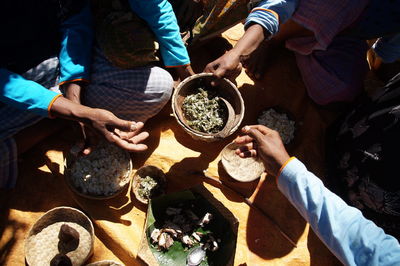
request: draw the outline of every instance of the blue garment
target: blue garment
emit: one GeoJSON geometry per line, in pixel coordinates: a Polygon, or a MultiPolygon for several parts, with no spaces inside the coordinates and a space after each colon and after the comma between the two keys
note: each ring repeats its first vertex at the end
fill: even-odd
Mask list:
{"type": "Polygon", "coordinates": [[[295,10],[298,4],[298,0],[264,0],[259,3],[256,8],[253,9],[247,18],[245,24],[246,29],[250,24],[255,23],[260,25],[266,29],[271,35],[269,36],[271,37],[277,33],[279,29],[279,25],[284,23],[291,17],[295,10]]]}
{"type": "Polygon", "coordinates": [[[133,11],[139,16],[146,21],[149,26],[155,34],[160,45],[160,51],[166,67],[176,67],[190,64],[190,60],[186,49],[181,38],[177,21],[171,5],[167,0],[128,0],[133,11]]]}
{"type": "MultiPolygon", "coordinates": [[[[92,37],[90,9],[87,5],[81,12],[69,18],[64,21],[61,28],[62,36],[61,48],[59,57],[60,63],[60,81],[64,82],[74,80],[88,78],[90,64],[92,41],[92,37]]],[[[13,106],[21,110],[26,110],[31,111],[41,116],[47,116],[49,107],[54,98],[58,96],[59,94],[49,90],[37,83],[26,79],[20,75],[12,72],[4,68],[0,68],[0,101],[8,105],[13,106]]]]}
{"type": "Polygon", "coordinates": [[[388,235],[371,221],[365,218],[359,210],[353,207],[348,206],[344,201],[335,194],[329,191],[317,177],[307,170],[305,166],[297,159],[292,159],[284,168],[278,178],[278,187],[311,226],[314,231],[318,236],[338,259],[346,265],[400,265],[400,246],[398,241],[393,237],[388,235]]]}

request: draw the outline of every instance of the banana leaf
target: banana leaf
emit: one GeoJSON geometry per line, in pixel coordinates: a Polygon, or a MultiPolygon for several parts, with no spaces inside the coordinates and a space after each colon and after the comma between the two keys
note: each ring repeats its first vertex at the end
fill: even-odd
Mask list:
{"type": "Polygon", "coordinates": [[[175,206],[180,203],[184,203],[187,206],[195,206],[190,210],[200,217],[208,212],[212,214],[213,218],[209,224],[204,228],[198,228],[198,231],[203,230],[203,233],[212,232],[214,237],[222,240],[219,244],[219,249],[214,252],[207,250],[206,257],[200,265],[206,266],[219,265],[217,266],[232,265],[235,253],[236,245],[238,222],[231,212],[212,196],[210,192],[201,186],[188,190],[166,195],[150,200],[148,208],[145,230],[145,240],[156,262],[161,266],[178,265],[186,265],[186,259],[189,252],[194,248],[198,246],[198,244],[189,249],[183,245],[180,241],[174,241],[174,244],[166,251],[160,250],[151,243],[150,234],[156,228],[161,228],[164,223],[165,215],[165,210],[170,206],[175,206]]]}

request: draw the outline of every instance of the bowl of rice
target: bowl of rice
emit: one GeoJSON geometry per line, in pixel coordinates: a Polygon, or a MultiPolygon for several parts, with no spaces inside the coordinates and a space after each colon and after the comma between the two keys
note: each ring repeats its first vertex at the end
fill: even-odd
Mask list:
{"type": "Polygon", "coordinates": [[[97,145],[89,155],[85,156],[75,156],[72,150],[65,160],[65,169],[64,174],[68,187],[75,193],[83,197],[93,199],[109,199],[114,197],[121,193],[130,183],[132,171],[132,162],[129,153],[116,145],[103,141],[97,145]]]}
{"type": "Polygon", "coordinates": [[[243,99],[239,91],[233,83],[227,79],[221,79],[215,87],[210,84],[217,78],[211,73],[199,73],[191,76],[182,81],[175,90],[171,100],[173,113],[178,123],[192,138],[209,142],[220,140],[234,133],[238,128],[243,120],[245,109],[243,99]]]}
{"type": "Polygon", "coordinates": [[[275,106],[267,109],[261,112],[257,119],[258,124],[263,125],[267,127],[277,131],[282,139],[282,142],[286,145],[290,144],[293,140],[295,136],[296,127],[296,123],[294,117],[288,112],[280,107],[275,106]]]}

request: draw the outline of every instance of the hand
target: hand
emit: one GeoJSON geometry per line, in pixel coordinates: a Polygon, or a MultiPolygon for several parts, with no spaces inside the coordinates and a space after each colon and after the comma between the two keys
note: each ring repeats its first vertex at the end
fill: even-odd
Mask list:
{"type": "MultiPolygon", "coordinates": [[[[240,62],[240,56],[232,49],[214,61],[208,64],[202,72],[206,72],[213,73],[217,78],[221,78],[225,77],[230,79],[233,80],[240,74],[242,67],[241,63],[240,62]]],[[[216,85],[213,82],[212,85],[216,85]]]]}
{"type": "MultiPolygon", "coordinates": [[[[147,150],[147,145],[140,143],[149,137],[149,132],[140,132],[144,125],[142,122],[137,122],[137,123],[120,119],[110,112],[102,109],[92,109],[92,113],[88,116],[89,120],[87,124],[92,128],[105,137],[109,142],[114,143],[122,148],[131,152],[138,152],[147,150]]],[[[89,135],[89,141],[93,141],[95,138],[92,133],[89,135]]]]}
{"type": "Polygon", "coordinates": [[[290,158],[283,144],[278,132],[261,125],[255,125],[251,126],[245,126],[241,131],[247,135],[238,137],[235,141],[237,144],[244,145],[236,150],[236,154],[243,158],[248,157],[254,157],[258,156],[263,162],[265,166],[267,173],[274,176],[277,176],[282,165],[290,158]]]}

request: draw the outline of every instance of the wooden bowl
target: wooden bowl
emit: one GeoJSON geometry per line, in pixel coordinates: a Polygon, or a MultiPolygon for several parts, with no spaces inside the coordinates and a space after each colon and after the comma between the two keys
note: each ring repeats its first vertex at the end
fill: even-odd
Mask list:
{"type": "MultiPolygon", "coordinates": [[[[212,73],[200,73],[189,77],[182,81],[175,90],[172,97],[172,105],[173,113],[178,123],[192,138],[209,142],[216,141],[221,139],[219,133],[214,133],[212,134],[200,132],[191,128],[188,124],[183,114],[182,107],[184,99],[189,95],[196,93],[198,87],[210,87],[211,81],[216,79],[212,73]]],[[[221,79],[218,85],[214,87],[218,94],[231,104],[234,110],[233,121],[229,121],[230,127],[227,134],[224,134],[224,137],[227,137],[235,132],[238,128],[243,120],[245,109],[243,99],[239,91],[233,83],[227,79],[221,79]]]]}
{"type": "Polygon", "coordinates": [[[94,230],[93,225],[89,218],[81,211],[70,207],[58,207],[48,211],[37,220],[30,230],[25,241],[25,256],[27,264],[32,266],[39,265],[49,265],[50,260],[59,252],[58,248],[59,240],[58,236],[61,225],[66,224],[78,231],[80,235],[79,238],[79,244],[76,249],[67,253],[67,255],[71,260],[74,265],[83,265],[87,259],[93,254],[94,234],[94,230]]]}
{"type": "Polygon", "coordinates": [[[126,190],[126,189],[129,185],[131,181],[133,169],[132,161],[128,152],[124,151],[125,156],[130,159],[129,160],[129,169],[127,175],[126,173],[126,178],[128,179],[124,185],[117,191],[111,195],[100,195],[90,194],[82,192],[79,188],[75,186],[74,182],[72,180],[71,169],[72,165],[76,162],[77,158],[76,156],[75,156],[70,152],[66,157],[64,160],[64,178],[67,185],[72,192],[82,197],[90,199],[99,200],[103,200],[110,199],[116,197],[126,190]]]}
{"type": "Polygon", "coordinates": [[[152,196],[155,197],[159,196],[165,193],[166,181],[166,177],[163,171],[157,167],[152,165],[148,165],[142,167],[137,170],[133,177],[132,186],[132,190],[136,198],[141,202],[148,205],[149,199],[144,198],[139,195],[138,190],[140,186],[140,182],[142,178],[149,176],[155,179],[159,182],[159,187],[157,188],[157,192],[152,196]]]}

